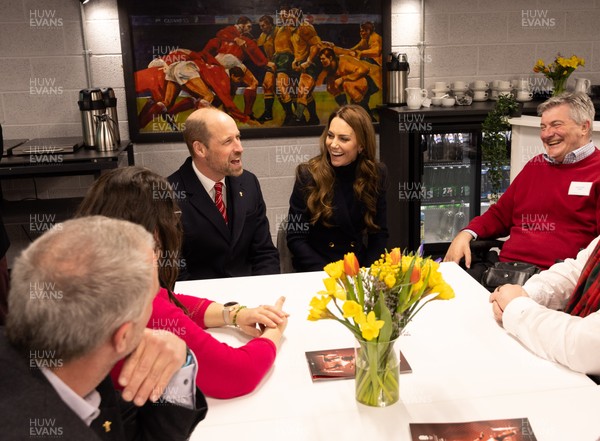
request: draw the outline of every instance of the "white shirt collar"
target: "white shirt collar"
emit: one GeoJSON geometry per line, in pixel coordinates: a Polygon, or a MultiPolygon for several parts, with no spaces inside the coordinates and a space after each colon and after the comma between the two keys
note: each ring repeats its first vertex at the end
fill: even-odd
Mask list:
{"type": "MultiPolygon", "coordinates": [[[[192,159],[192,167],[196,175],[204,188],[213,200],[215,200],[215,193],[214,186],[216,182],[202,174],[198,169],[192,159]]],[[[223,201],[227,207],[227,195],[225,177],[219,181],[223,184],[223,201]]]]}
{"type": "Polygon", "coordinates": [[[77,394],[55,374],[49,369],[45,367],[40,367],[41,371],[55,390],[64,403],[88,426],[100,415],[100,411],[99,406],[101,401],[101,397],[98,391],[94,389],[86,397],[82,397],[77,394]]]}

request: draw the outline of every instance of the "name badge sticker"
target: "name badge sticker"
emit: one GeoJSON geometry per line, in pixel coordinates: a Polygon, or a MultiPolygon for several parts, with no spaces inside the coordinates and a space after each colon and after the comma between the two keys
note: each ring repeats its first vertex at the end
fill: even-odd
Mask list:
{"type": "Polygon", "coordinates": [[[568,195],[585,196],[589,196],[592,186],[592,182],[582,182],[572,181],[569,188],[568,195]]]}

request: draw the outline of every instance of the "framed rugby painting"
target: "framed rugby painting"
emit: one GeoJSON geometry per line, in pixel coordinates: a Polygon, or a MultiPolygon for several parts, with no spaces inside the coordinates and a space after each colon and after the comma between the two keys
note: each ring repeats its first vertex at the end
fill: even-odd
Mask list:
{"type": "Polygon", "coordinates": [[[272,0],[231,0],[219,2],[199,0],[118,0],[130,137],[134,142],[154,142],[180,140],[187,116],[196,109],[210,105],[221,108],[235,119],[244,137],[309,136],[320,134],[331,112],[344,103],[356,103],[368,110],[377,122],[377,108],[385,95],[383,56],[390,51],[390,0],[301,0],[290,4],[272,0]]]}

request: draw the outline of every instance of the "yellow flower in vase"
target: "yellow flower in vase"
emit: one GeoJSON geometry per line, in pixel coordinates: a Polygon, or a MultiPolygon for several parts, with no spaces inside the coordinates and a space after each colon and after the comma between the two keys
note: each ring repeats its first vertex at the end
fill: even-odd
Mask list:
{"type": "Polygon", "coordinates": [[[541,73],[553,82],[553,97],[565,91],[568,78],[578,67],[585,66],[585,60],[574,55],[569,58],[564,58],[558,53],[553,63],[546,65],[542,59],[538,59],[532,70],[537,73],[541,73]]]}
{"type": "Polygon", "coordinates": [[[326,289],[317,293],[322,296],[313,298],[310,303],[309,320],[332,319],[337,321],[353,333],[358,343],[356,359],[356,397],[359,402],[373,406],[386,406],[394,403],[399,397],[397,352],[394,348],[394,343],[403,329],[422,308],[425,304],[433,300],[449,299],[455,296],[453,290],[443,279],[439,271],[439,264],[418,254],[402,253],[396,248],[384,254],[368,268],[361,268],[354,254],[349,252],[342,260],[328,264],[324,269],[330,277],[323,280],[326,289]]]}

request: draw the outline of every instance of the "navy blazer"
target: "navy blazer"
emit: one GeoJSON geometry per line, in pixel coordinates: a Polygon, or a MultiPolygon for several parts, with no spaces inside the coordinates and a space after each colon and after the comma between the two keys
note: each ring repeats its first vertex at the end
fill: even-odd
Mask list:
{"type": "Polygon", "coordinates": [[[245,170],[240,177],[226,177],[228,225],[225,223],[213,200],[202,185],[192,167],[192,158],[188,157],[182,166],[168,178],[172,185],[181,210],[184,234],[180,280],[206,279],[280,273],[279,254],[271,239],[265,204],[258,180],[254,174],[245,170]]]}
{"type": "Polygon", "coordinates": [[[93,441],[109,440],[122,441],[134,441],[187,440],[195,427],[205,416],[207,410],[206,401],[202,393],[196,388],[196,409],[189,409],[161,401],[155,403],[147,402],[142,408],[122,400],[113,387],[110,377],[106,377],[96,389],[101,394],[100,414],[89,427],[65,404],[38,367],[31,367],[28,354],[21,354],[10,345],[5,335],[4,328],[0,327],[0,400],[0,437],[3,441],[44,440],[93,441]],[[110,431],[106,432],[105,421],[110,421],[110,431]]]}
{"type": "Polygon", "coordinates": [[[326,227],[320,222],[314,225],[310,225],[310,214],[307,207],[306,186],[311,182],[312,178],[307,170],[296,180],[290,200],[290,207],[286,226],[287,234],[287,243],[292,255],[292,262],[296,271],[320,271],[326,264],[342,259],[347,252],[354,252],[358,259],[361,266],[368,266],[380,257],[386,248],[388,239],[386,198],[387,170],[383,163],[378,163],[380,175],[379,191],[376,207],[375,224],[381,228],[377,231],[366,233],[364,220],[365,206],[357,200],[346,201],[336,182],[333,191],[333,216],[330,221],[331,227],[326,227]]]}

